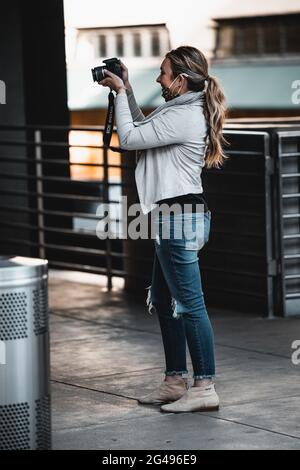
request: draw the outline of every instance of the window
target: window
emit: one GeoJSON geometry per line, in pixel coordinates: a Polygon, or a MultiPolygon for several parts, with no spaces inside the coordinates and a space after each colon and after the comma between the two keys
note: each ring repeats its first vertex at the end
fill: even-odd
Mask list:
{"type": "Polygon", "coordinates": [[[106,36],[104,35],[100,35],[98,39],[99,39],[99,48],[98,46],[99,56],[102,57],[106,57],[107,53],[106,40],[106,36]]]}
{"type": "Polygon", "coordinates": [[[160,56],[160,47],[159,32],[157,31],[153,31],[151,37],[151,46],[152,56],[156,57],[159,56],[160,56]]]}
{"type": "Polygon", "coordinates": [[[264,55],[286,55],[300,53],[300,43],[299,39],[300,27],[300,14],[292,14],[290,15],[278,15],[263,17],[237,18],[226,20],[217,20],[217,45],[215,51],[215,59],[222,59],[243,56],[251,56],[256,57],[264,55]]]}
{"type": "Polygon", "coordinates": [[[134,56],[139,57],[141,56],[141,38],[140,33],[134,33],[133,38],[134,52],[134,56]]]}
{"type": "Polygon", "coordinates": [[[123,57],[124,55],[124,48],[123,35],[121,34],[117,34],[116,37],[116,53],[117,57],[123,57]]]}
{"type": "Polygon", "coordinates": [[[232,52],[232,46],[234,43],[234,37],[235,31],[233,27],[231,26],[223,26],[219,31],[218,37],[218,41],[222,46],[223,47],[218,47],[217,50],[218,58],[221,58],[230,56],[232,52]]]}
{"type": "Polygon", "coordinates": [[[299,23],[297,24],[287,25],[284,25],[285,35],[285,42],[286,52],[291,53],[299,53],[300,51],[300,42],[299,38],[300,34],[300,28],[299,23]]]}
{"type": "Polygon", "coordinates": [[[248,26],[244,26],[242,29],[241,33],[242,49],[242,53],[250,55],[250,54],[257,55],[259,51],[258,50],[258,34],[257,25],[250,25],[248,26]]]}
{"type": "Polygon", "coordinates": [[[280,29],[280,25],[275,23],[273,24],[270,23],[265,25],[262,31],[263,39],[263,52],[266,54],[272,54],[277,53],[281,50],[280,39],[281,34],[280,29]]]}

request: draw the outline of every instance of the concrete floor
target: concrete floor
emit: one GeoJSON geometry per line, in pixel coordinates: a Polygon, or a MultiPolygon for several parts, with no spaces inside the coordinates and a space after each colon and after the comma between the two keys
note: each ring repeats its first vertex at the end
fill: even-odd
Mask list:
{"type": "MultiPolygon", "coordinates": [[[[219,412],[173,414],[160,412],[159,406],[142,406],[136,401],[137,397],[150,392],[163,379],[164,359],[157,316],[148,315],[146,306],[126,297],[119,288],[108,294],[104,287],[61,279],[50,270],[49,283],[49,299],[51,330],[52,405],[53,449],[144,449],[184,450],[207,449],[300,449],[300,365],[293,365],[291,358],[293,341],[300,338],[300,318],[267,320],[259,316],[209,309],[215,335],[217,376],[215,385],[221,401],[219,412]]],[[[189,357],[188,362],[191,383],[192,369],[189,357]]]]}

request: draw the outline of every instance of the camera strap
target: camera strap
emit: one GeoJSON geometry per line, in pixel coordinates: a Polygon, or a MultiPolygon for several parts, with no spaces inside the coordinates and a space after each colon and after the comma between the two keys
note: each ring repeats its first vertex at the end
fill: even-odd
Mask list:
{"type": "Polygon", "coordinates": [[[108,96],[108,109],[106,117],[105,128],[103,134],[103,146],[108,149],[108,147],[111,151],[122,153],[126,151],[120,148],[121,147],[116,147],[110,146],[111,137],[112,137],[113,128],[115,111],[114,108],[114,95],[110,89],[110,92],[108,96]]]}

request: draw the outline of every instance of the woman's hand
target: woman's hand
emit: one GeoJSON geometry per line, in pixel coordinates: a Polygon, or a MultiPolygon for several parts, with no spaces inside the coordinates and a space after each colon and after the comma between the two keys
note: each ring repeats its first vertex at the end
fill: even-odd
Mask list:
{"type": "Polygon", "coordinates": [[[122,79],[126,87],[127,87],[128,84],[129,86],[129,77],[128,70],[124,63],[121,61],[120,61],[122,72],[122,79]]]}
{"type": "Polygon", "coordinates": [[[129,77],[128,70],[124,63],[121,61],[120,60],[122,72],[122,78],[125,85],[126,90],[127,94],[133,93],[132,92],[132,88],[129,82],[129,77]]]}
{"type": "Polygon", "coordinates": [[[107,77],[97,83],[101,84],[102,86],[106,86],[114,90],[117,94],[122,89],[126,90],[125,84],[121,78],[109,71],[110,70],[104,69],[104,73],[107,77]]]}

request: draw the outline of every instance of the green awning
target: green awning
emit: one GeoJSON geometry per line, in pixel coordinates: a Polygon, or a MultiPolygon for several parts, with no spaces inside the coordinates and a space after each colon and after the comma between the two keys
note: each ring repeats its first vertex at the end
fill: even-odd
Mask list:
{"type": "Polygon", "coordinates": [[[300,113],[300,106],[292,103],[292,94],[296,91],[292,87],[293,82],[300,79],[300,63],[286,64],[277,62],[277,64],[254,63],[229,65],[224,64],[220,65],[216,65],[211,68],[211,74],[218,78],[225,92],[228,104],[230,108],[249,109],[299,109],[300,113]]]}

